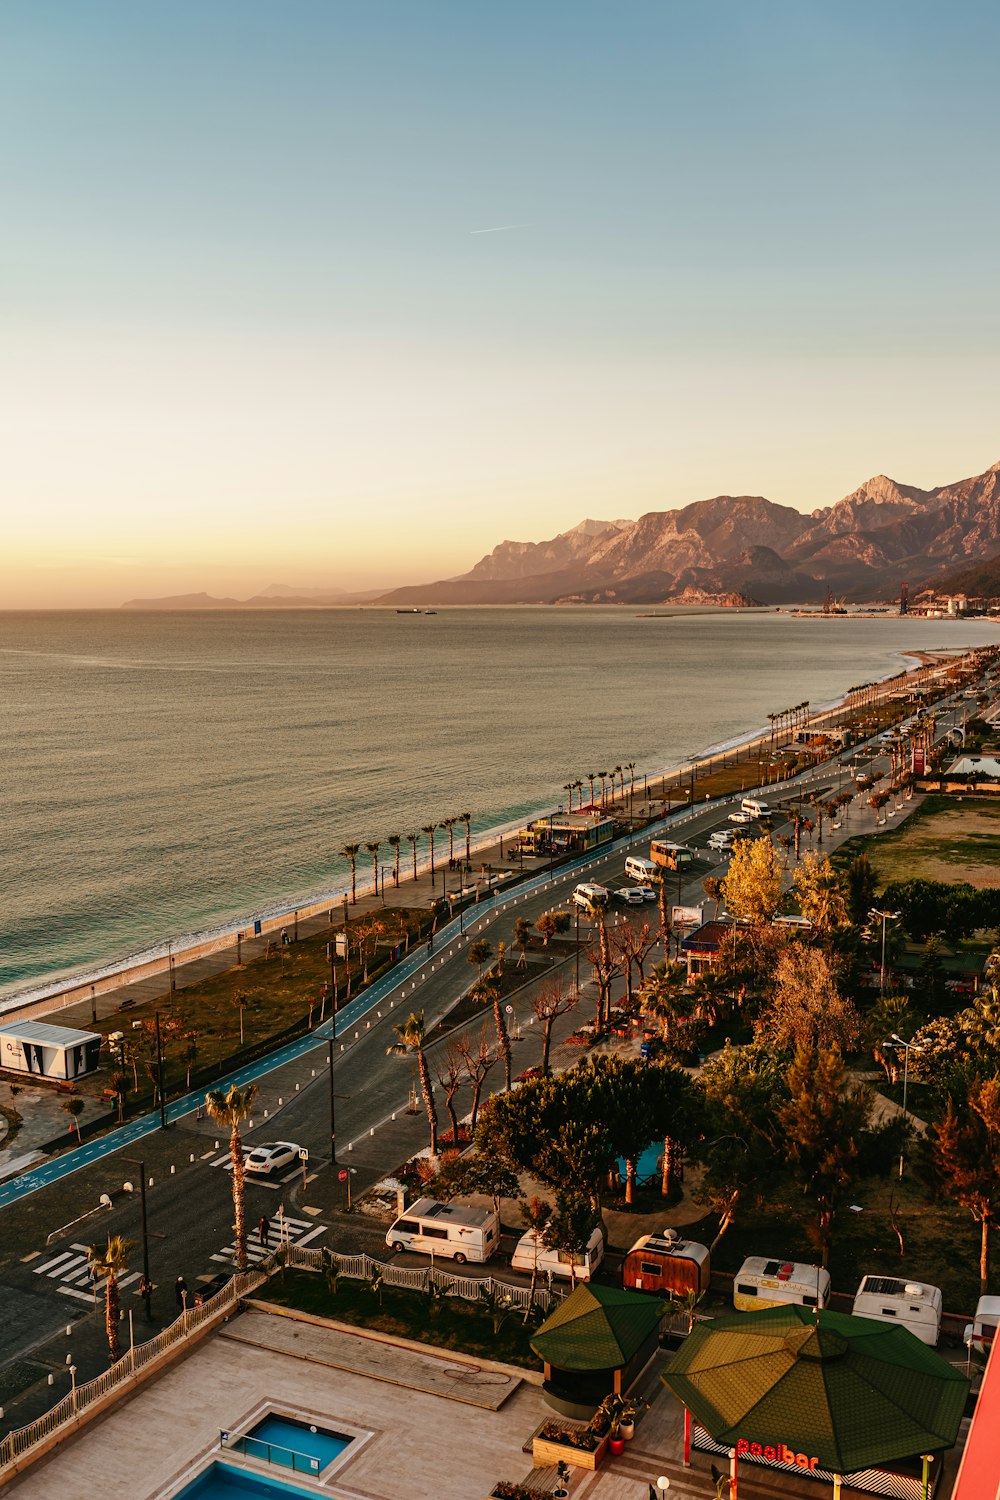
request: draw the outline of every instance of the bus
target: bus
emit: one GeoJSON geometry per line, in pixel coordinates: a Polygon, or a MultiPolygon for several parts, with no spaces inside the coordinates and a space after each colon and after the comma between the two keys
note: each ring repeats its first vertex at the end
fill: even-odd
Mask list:
{"type": "Polygon", "coordinates": [[[671,842],[659,840],[653,840],[650,847],[650,858],[653,863],[669,870],[678,870],[691,864],[693,860],[693,852],[689,847],[671,842]]]}

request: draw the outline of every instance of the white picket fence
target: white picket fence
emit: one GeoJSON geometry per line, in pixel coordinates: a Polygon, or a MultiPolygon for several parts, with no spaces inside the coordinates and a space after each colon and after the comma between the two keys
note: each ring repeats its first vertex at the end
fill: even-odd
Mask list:
{"type": "Polygon", "coordinates": [[[0,1441],[0,1481],[5,1469],[20,1460],[111,1392],[124,1387],[167,1350],[198,1332],[205,1323],[216,1319],[261,1286],[268,1278],[262,1271],[249,1271],[236,1275],[203,1306],[191,1308],[147,1342],[133,1346],[114,1364],[99,1376],[78,1386],[41,1417],[23,1427],[12,1431],[0,1441]]]}
{"type": "MultiPolygon", "coordinates": [[[[527,1311],[533,1306],[546,1314],[563,1299],[565,1292],[560,1288],[543,1283],[536,1287],[533,1297],[530,1288],[489,1277],[479,1278],[459,1276],[439,1268],[410,1268],[382,1262],[366,1255],[334,1256],[338,1274],[348,1279],[370,1281],[380,1275],[383,1286],[427,1293],[431,1283],[449,1294],[470,1302],[481,1301],[484,1296],[505,1299],[513,1310],[527,1311]]],[[[321,1271],[330,1263],[331,1253],[309,1247],[300,1248],[292,1245],[288,1250],[286,1262],[289,1266],[321,1271]]]]}

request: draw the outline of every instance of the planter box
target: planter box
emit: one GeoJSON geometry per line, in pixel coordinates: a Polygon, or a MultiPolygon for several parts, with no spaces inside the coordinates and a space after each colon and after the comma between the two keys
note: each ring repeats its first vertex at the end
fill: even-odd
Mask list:
{"type": "Polygon", "coordinates": [[[607,1449],[607,1437],[602,1438],[595,1449],[587,1450],[553,1440],[535,1436],[533,1440],[533,1466],[537,1468],[555,1466],[562,1460],[571,1467],[576,1467],[594,1472],[602,1461],[607,1449]]]}

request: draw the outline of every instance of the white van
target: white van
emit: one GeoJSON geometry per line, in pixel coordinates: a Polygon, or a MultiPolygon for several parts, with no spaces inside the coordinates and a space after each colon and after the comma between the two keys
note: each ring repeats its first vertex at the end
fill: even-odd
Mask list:
{"type": "Polygon", "coordinates": [[[767,802],[757,798],[749,797],[741,801],[741,811],[750,815],[752,819],[757,819],[771,816],[771,810],[767,802]]]}
{"type": "Polygon", "coordinates": [[[578,1281],[586,1281],[590,1279],[604,1258],[604,1240],[599,1226],[593,1230],[584,1252],[573,1255],[567,1251],[546,1246],[533,1230],[529,1230],[518,1242],[511,1259],[511,1268],[530,1274],[536,1268],[539,1276],[574,1278],[578,1281]]]}
{"type": "Polygon", "coordinates": [[[573,893],[573,900],[576,905],[583,908],[589,912],[597,908],[606,906],[610,900],[610,891],[601,885],[592,883],[584,883],[577,886],[573,893]]]}
{"type": "Polygon", "coordinates": [[[733,1301],[737,1311],[751,1311],[778,1305],[795,1304],[812,1307],[827,1305],[831,1291],[831,1279],[828,1270],[813,1265],[787,1262],[761,1257],[747,1257],[734,1279],[733,1301]]]}
{"type": "Polygon", "coordinates": [[[939,1339],[943,1304],[941,1290],[935,1286],[878,1275],[865,1275],[854,1298],[852,1310],[854,1315],[881,1321],[901,1323],[924,1343],[932,1347],[936,1345],[939,1339]]]}
{"type": "Polygon", "coordinates": [[[493,1210],[423,1198],[394,1221],[386,1236],[386,1244],[394,1251],[410,1251],[453,1258],[458,1263],[487,1261],[500,1246],[500,1228],[498,1216],[493,1210]]]}
{"type": "Polygon", "coordinates": [[[651,860],[636,856],[629,856],[625,859],[624,870],[626,876],[640,885],[649,885],[656,877],[658,872],[657,867],[651,860]]]}

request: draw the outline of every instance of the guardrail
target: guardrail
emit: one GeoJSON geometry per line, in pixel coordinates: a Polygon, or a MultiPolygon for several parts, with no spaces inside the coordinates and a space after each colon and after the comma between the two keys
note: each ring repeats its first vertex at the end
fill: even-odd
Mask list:
{"type": "Polygon", "coordinates": [[[33,1451],[44,1445],[63,1428],[75,1423],[108,1395],[140,1381],[161,1356],[201,1331],[205,1325],[218,1319],[267,1280],[267,1275],[258,1270],[238,1274],[203,1306],[190,1308],[147,1342],[133,1346],[114,1364],[96,1378],[75,1387],[43,1416],[11,1432],[0,1441],[0,1476],[11,1466],[33,1457],[33,1451]]]}
{"type": "Polygon", "coordinates": [[[469,1302],[481,1301],[484,1295],[507,1299],[512,1309],[527,1311],[533,1307],[547,1313],[562,1301],[565,1294],[562,1289],[541,1284],[532,1295],[531,1289],[491,1277],[478,1278],[461,1276],[436,1268],[414,1268],[397,1266],[366,1255],[340,1256],[308,1247],[303,1248],[288,1246],[286,1265],[321,1272],[334,1261],[338,1275],[351,1279],[370,1281],[381,1276],[382,1285],[427,1293],[432,1284],[441,1291],[469,1302]]]}

